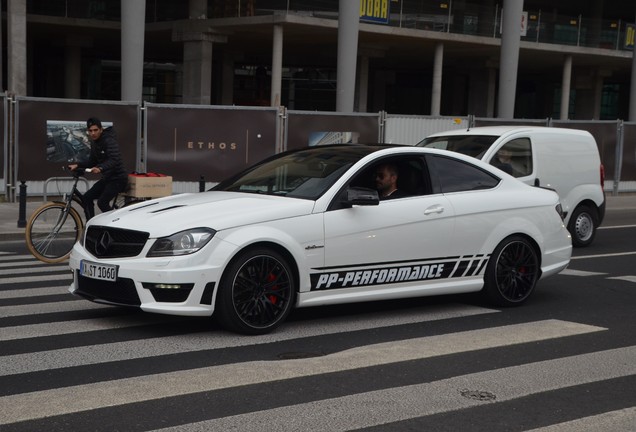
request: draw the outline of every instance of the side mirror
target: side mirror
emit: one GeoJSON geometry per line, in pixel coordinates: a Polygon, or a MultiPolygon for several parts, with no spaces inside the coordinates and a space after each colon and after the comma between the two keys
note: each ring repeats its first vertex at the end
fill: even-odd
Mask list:
{"type": "Polygon", "coordinates": [[[342,202],[343,204],[351,206],[354,205],[364,206],[377,205],[379,204],[379,196],[377,191],[372,189],[361,187],[351,187],[346,190],[346,195],[342,202]]]}

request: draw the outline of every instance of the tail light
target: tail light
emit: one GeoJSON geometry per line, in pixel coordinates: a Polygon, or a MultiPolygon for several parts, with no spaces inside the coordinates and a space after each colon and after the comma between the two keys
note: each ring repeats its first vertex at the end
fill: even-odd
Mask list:
{"type": "Polygon", "coordinates": [[[602,189],[603,191],[604,189],[605,175],[605,171],[604,166],[601,162],[600,167],[600,182],[602,189]]]}

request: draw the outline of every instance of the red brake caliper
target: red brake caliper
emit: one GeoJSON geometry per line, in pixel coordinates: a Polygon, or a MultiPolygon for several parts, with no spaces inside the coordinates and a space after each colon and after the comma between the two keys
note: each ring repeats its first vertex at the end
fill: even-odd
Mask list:
{"type": "MultiPolygon", "coordinates": [[[[268,297],[270,301],[273,305],[276,305],[278,299],[276,295],[270,294],[268,297]]],[[[274,274],[270,273],[267,277],[267,281],[270,282],[276,281],[275,280],[276,278],[274,274]]],[[[277,290],[279,286],[275,285],[271,288],[274,290],[277,290]]]]}

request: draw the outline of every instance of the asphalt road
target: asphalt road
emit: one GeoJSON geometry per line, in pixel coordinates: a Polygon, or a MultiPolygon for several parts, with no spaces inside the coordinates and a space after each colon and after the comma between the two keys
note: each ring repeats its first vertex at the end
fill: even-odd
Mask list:
{"type": "Polygon", "coordinates": [[[29,257],[21,241],[0,241],[0,431],[147,431],[324,431],[361,430],[386,431],[636,431],[636,265],[636,209],[619,209],[609,212],[593,246],[575,251],[570,267],[560,275],[541,281],[531,300],[520,308],[494,309],[474,295],[454,296],[297,310],[275,334],[250,338],[224,332],[208,319],[161,316],[93,304],[65,293],[70,277],[65,265],[43,265],[29,257]]]}

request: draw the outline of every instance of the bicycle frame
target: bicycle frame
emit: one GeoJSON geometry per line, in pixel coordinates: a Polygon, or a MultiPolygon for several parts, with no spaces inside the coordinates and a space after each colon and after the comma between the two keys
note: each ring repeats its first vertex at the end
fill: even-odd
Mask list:
{"type": "MultiPolygon", "coordinates": [[[[68,217],[73,201],[77,202],[84,209],[83,198],[83,194],[78,190],[77,185],[80,178],[80,174],[74,171],[73,176],[74,180],[72,188],[70,193],[64,195],[64,200],[62,201],[65,205],[64,211],[60,215],[58,219],[55,224],[53,231],[53,233],[57,235],[59,231],[66,221],[68,217]]],[[[84,225],[84,221],[82,219],[82,230],[84,225]]],[[[81,219],[81,212],[80,217],[81,219]]]]}

